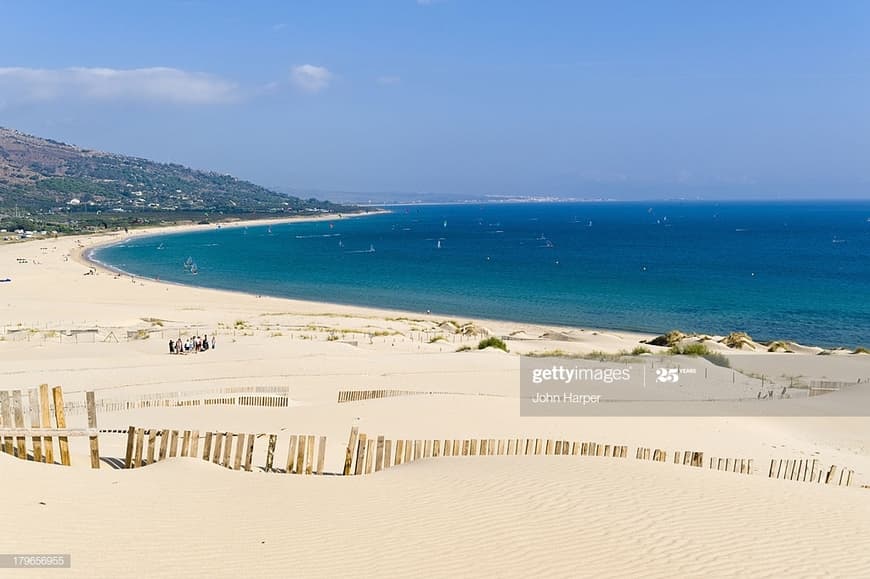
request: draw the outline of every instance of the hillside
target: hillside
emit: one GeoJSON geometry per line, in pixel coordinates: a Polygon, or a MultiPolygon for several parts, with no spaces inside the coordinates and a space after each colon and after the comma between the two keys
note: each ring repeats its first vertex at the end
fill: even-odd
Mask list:
{"type": "Polygon", "coordinates": [[[229,175],[193,170],[177,164],[166,164],[133,157],[90,150],[0,127],[0,221],[7,227],[19,222],[41,222],[65,229],[77,230],[101,216],[99,223],[131,225],[164,221],[176,222],[187,220],[217,219],[239,216],[251,217],[302,214],[317,212],[354,211],[351,207],[281,194],[229,175]]]}

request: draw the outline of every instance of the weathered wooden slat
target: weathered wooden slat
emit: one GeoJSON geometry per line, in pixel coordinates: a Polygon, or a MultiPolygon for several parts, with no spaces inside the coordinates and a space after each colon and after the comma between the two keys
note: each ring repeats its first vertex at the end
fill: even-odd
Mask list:
{"type": "Polygon", "coordinates": [[[125,468],[128,469],[133,468],[133,454],[135,442],[135,435],[136,429],[132,426],[128,426],[127,441],[125,457],[125,468]]]}
{"type": "Polygon", "coordinates": [[[203,444],[203,451],[201,456],[202,460],[206,461],[210,459],[211,455],[212,440],[214,434],[210,431],[205,433],[203,444]]]}
{"type": "Polygon", "coordinates": [[[358,433],[358,427],[355,426],[351,428],[348,445],[346,449],[346,453],[344,467],[342,473],[345,476],[350,475],[353,464],[354,454],[356,450],[356,446],[358,433]]]}
{"type": "Polygon", "coordinates": [[[177,456],[178,446],[179,430],[171,430],[170,434],[169,457],[173,458],[177,456]]]}
{"type": "Polygon", "coordinates": [[[256,436],[252,433],[247,434],[247,446],[245,454],[244,469],[249,472],[252,470],[252,459],[256,436]]]}
{"type": "Polygon", "coordinates": [[[194,430],[191,434],[191,439],[189,457],[194,457],[198,456],[198,452],[200,435],[198,430],[194,430]]]}
{"type": "Polygon", "coordinates": [[[134,468],[139,468],[143,466],[142,460],[144,444],[144,430],[141,428],[137,428],[136,431],[135,454],[134,457],[134,468]]]}
{"type": "Polygon", "coordinates": [[[161,439],[159,451],[158,460],[165,460],[167,455],[168,449],[169,438],[168,434],[168,430],[162,428],[159,432],[161,439]]]}
{"type": "Polygon", "coordinates": [[[296,456],[298,437],[298,435],[291,435],[289,441],[287,460],[285,472],[288,474],[293,473],[296,462],[295,460],[296,456]]]}
{"type": "MultiPolygon", "coordinates": [[[[88,429],[93,430],[98,432],[97,415],[96,410],[95,395],[93,391],[85,392],[88,422],[88,429]]],[[[96,469],[100,469],[100,459],[98,434],[89,436],[89,447],[91,467],[96,469]]]]}
{"type": "MultiPolygon", "coordinates": [[[[11,392],[12,402],[12,411],[15,428],[25,428],[22,395],[20,390],[15,390],[11,392]]],[[[27,459],[26,441],[26,437],[22,436],[16,436],[16,450],[17,456],[21,459],[27,459]]]]}
{"type": "MultiPolygon", "coordinates": [[[[64,405],[62,389],[59,385],[51,389],[55,408],[55,421],[58,429],[66,429],[66,420],[64,410],[64,405]]],[[[61,463],[66,466],[70,466],[69,441],[67,436],[59,435],[58,441],[61,457],[61,463]]]]}
{"type": "Polygon", "coordinates": [[[376,441],[373,439],[369,439],[367,442],[366,455],[365,470],[365,474],[369,474],[372,472],[374,456],[375,456],[375,447],[376,441]]]}
{"type": "Polygon", "coordinates": [[[233,470],[237,471],[241,469],[242,460],[244,452],[245,434],[239,433],[237,436],[235,451],[235,455],[233,465],[233,470]]]}
{"type": "MultiPolygon", "coordinates": [[[[40,428],[39,412],[38,391],[35,389],[30,389],[28,393],[29,395],[29,406],[30,422],[32,430],[40,428]]],[[[37,434],[32,436],[33,456],[33,460],[37,462],[42,462],[42,440],[41,435],[37,434]]]]}
{"type": "MultiPolygon", "coordinates": [[[[12,413],[11,409],[10,396],[8,391],[0,391],[0,424],[4,431],[12,428],[12,413]]],[[[12,455],[14,452],[14,441],[11,435],[4,435],[2,439],[3,447],[3,452],[12,455]]]]}
{"type": "Polygon", "coordinates": [[[309,435],[308,437],[306,455],[305,470],[305,474],[310,475],[312,474],[314,466],[315,438],[315,435],[309,435]]]}
{"type": "Polygon", "coordinates": [[[394,461],[394,465],[400,465],[403,463],[404,451],[404,440],[399,438],[396,442],[395,456],[394,461]]]}
{"type": "Polygon", "coordinates": [[[225,433],[217,432],[213,439],[214,445],[213,454],[210,460],[215,464],[219,464],[222,456],[223,444],[225,436],[225,433]]]}
{"type": "Polygon", "coordinates": [[[154,463],[156,438],[157,430],[152,428],[153,429],[149,429],[148,435],[147,458],[147,464],[150,465],[154,463]]]}
{"type": "Polygon", "coordinates": [[[265,468],[266,472],[272,472],[273,469],[274,453],[277,440],[277,435],[271,434],[270,433],[268,441],[267,454],[265,468]]]}
{"type": "Polygon", "coordinates": [[[356,460],[354,472],[355,475],[359,475],[363,474],[367,444],[366,435],[363,433],[357,437],[357,445],[356,460]]]}
{"type": "MultiPolygon", "coordinates": [[[[41,384],[39,387],[39,407],[41,427],[45,429],[51,428],[50,394],[48,384],[41,384]]],[[[52,436],[43,434],[43,452],[46,464],[54,464],[53,443],[52,436]]]]}
{"type": "MultiPolygon", "coordinates": [[[[319,439],[318,450],[318,456],[315,474],[324,474],[324,469],[327,441],[327,437],[322,435],[319,439]]],[[[389,464],[390,441],[387,441],[385,461],[387,461],[387,467],[389,464]]]]}
{"type": "Polygon", "coordinates": [[[384,461],[383,468],[389,468],[393,465],[391,464],[392,450],[392,440],[386,439],[384,444],[384,461]]]}
{"type": "Polygon", "coordinates": [[[221,461],[221,466],[226,468],[230,468],[231,464],[231,460],[233,447],[233,440],[236,435],[235,433],[226,433],[225,435],[223,455],[221,461]]]}
{"type": "Polygon", "coordinates": [[[182,437],[181,453],[180,457],[186,457],[189,455],[190,447],[190,443],[191,433],[189,430],[185,430],[182,437]]]}
{"type": "Polygon", "coordinates": [[[374,471],[377,472],[381,471],[383,469],[384,457],[384,453],[385,439],[383,435],[379,435],[377,438],[376,449],[376,454],[374,467],[374,471]]]}
{"type": "Polygon", "coordinates": [[[300,435],[297,450],[296,466],[295,470],[296,474],[305,474],[305,462],[306,456],[308,435],[300,435]]]}

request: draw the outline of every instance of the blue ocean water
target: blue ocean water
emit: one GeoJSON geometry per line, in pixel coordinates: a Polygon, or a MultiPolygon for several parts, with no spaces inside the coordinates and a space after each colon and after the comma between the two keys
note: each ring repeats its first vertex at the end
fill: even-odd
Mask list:
{"type": "Polygon", "coordinates": [[[189,284],[269,295],[443,314],[447,317],[491,318],[552,324],[660,332],[672,329],[720,334],[742,329],[758,340],[787,339],[825,346],[870,345],[870,201],[850,202],[730,202],[560,203],[459,205],[393,207],[391,213],[362,218],[241,228],[204,228],[200,231],[135,239],[98,250],[93,257],[129,273],[189,284]],[[184,264],[189,258],[196,264],[196,276],[184,264]]]}

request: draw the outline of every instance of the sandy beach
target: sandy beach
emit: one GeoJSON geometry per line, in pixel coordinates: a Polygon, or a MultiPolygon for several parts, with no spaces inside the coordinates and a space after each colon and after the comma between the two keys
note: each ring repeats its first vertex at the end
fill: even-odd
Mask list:
{"type": "MultiPolygon", "coordinates": [[[[613,355],[643,347],[651,352],[631,362],[652,369],[668,348],[644,345],[654,335],[436,316],[275,298],[167,284],[92,267],[83,257],[94,245],[122,240],[123,233],[0,244],[0,301],[0,390],[28,390],[45,383],[63,388],[67,401],[76,402],[89,390],[106,404],[213,391],[267,388],[289,393],[285,407],[230,404],[104,410],[98,414],[99,429],[127,432],[128,427],[275,434],[282,467],[291,433],[326,436],[325,473],[341,474],[350,428],[395,440],[525,439],[593,441],[630,447],[628,459],[593,456],[445,456],[428,458],[360,476],[293,476],[281,473],[236,472],[196,458],[170,458],[138,469],[89,468],[87,439],[71,441],[72,467],[38,464],[0,453],[8,526],[0,541],[0,553],[36,552],[71,553],[73,564],[57,575],[83,577],[154,576],[526,576],[530,574],[571,577],[870,576],[870,468],[870,355],[795,345],[793,353],[771,352],[756,343],[735,350],[714,337],[704,343],[733,361],[729,370],[698,358],[680,358],[679,365],[705,377],[691,391],[661,390],[664,396],[778,405],[735,412],[718,406],[694,416],[646,415],[521,416],[519,403],[522,354],[613,355]],[[768,478],[770,460],[814,461],[853,472],[850,486],[768,478]],[[751,476],[672,463],[677,450],[754,461],[751,476]],[[190,355],[169,355],[168,341],[204,334],[215,338],[215,349],[190,355]],[[391,390],[421,393],[338,403],[339,391],[391,390]],[[665,462],[634,459],[637,447],[668,450],[665,462]],[[502,337],[511,352],[476,347],[486,336],[502,337]],[[840,384],[832,391],[808,397],[810,384],[840,384]]],[[[104,432],[99,439],[101,457],[124,461],[127,435],[104,432]]],[[[86,415],[70,411],[69,426],[86,427],[86,415]]],[[[258,445],[253,462],[263,464],[265,449],[258,445]]]]}

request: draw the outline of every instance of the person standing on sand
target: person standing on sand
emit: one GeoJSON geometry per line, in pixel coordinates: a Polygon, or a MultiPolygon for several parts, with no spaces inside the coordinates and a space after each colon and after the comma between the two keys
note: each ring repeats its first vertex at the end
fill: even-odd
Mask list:
{"type": "Polygon", "coordinates": [[[174,354],[175,352],[175,341],[171,339],[169,341],[169,352],[170,354],[174,354]]]}
{"type": "Polygon", "coordinates": [[[211,339],[211,349],[214,349],[215,347],[215,336],[214,333],[211,339]]]}
{"type": "Polygon", "coordinates": [[[204,334],[202,342],[202,351],[207,351],[209,348],[209,343],[207,334],[204,334]]]}

